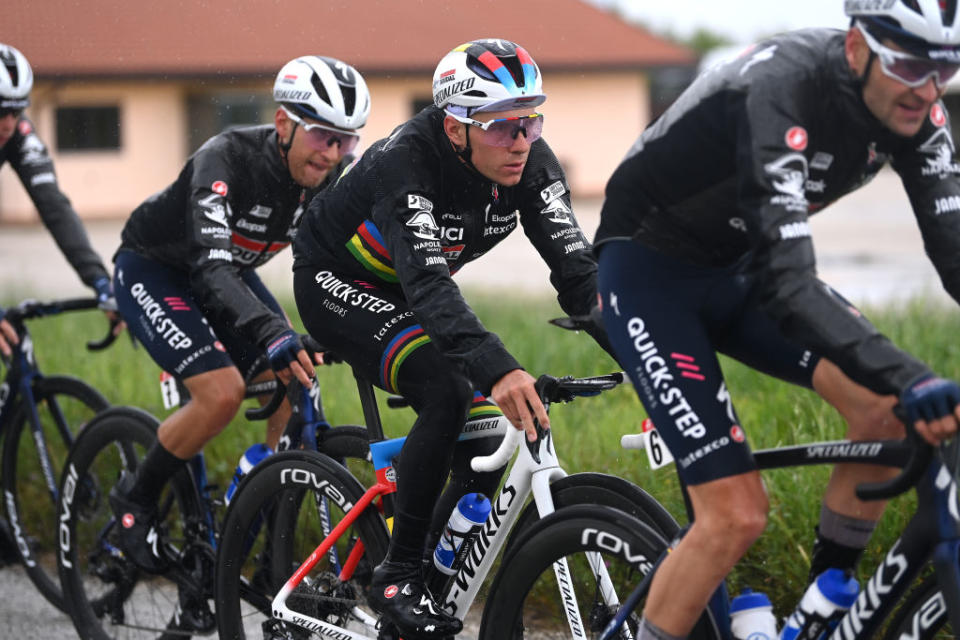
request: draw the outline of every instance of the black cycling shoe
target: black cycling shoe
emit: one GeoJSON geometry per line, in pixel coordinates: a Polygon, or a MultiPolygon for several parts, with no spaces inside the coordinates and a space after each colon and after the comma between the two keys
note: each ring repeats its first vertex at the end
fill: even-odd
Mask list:
{"type": "Polygon", "coordinates": [[[398,563],[390,561],[385,561],[373,570],[369,593],[369,603],[391,623],[395,626],[405,640],[438,640],[456,635],[462,630],[462,622],[442,609],[434,600],[426,586],[420,573],[420,563],[398,563]]]}
{"type": "Polygon", "coordinates": [[[165,573],[173,564],[165,554],[165,550],[157,524],[156,506],[145,506],[129,498],[135,479],[132,473],[124,471],[116,484],[111,490],[108,497],[110,505],[117,522],[117,542],[124,555],[130,559],[142,570],[152,573],[165,573]]]}

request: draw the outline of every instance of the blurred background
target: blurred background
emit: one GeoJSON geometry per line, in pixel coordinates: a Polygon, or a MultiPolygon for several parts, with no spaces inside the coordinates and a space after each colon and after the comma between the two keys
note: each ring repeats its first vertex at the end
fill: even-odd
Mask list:
{"type": "MultiPolygon", "coordinates": [[[[431,73],[442,55],[461,42],[490,35],[515,40],[529,50],[544,73],[546,137],[567,171],[580,221],[590,238],[595,230],[605,182],[639,132],[677,97],[702,68],[741,50],[752,41],[784,30],[820,26],[845,28],[841,0],[812,0],[787,5],[756,0],[650,2],[646,0],[477,0],[468,3],[444,0],[184,1],[132,3],[115,0],[4,2],[0,41],[20,48],[34,68],[35,84],[27,113],[54,158],[60,185],[84,220],[96,247],[109,262],[124,220],[140,201],[173,181],[187,157],[209,137],[229,127],[272,122],[275,107],[270,92],[276,71],[289,59],[306,54],[330,55],[352,63],[365,77],[372,93],[372,113],[360,144],[369,145],[431,102],[431,73]]],[[[823,277],[858,302],[880,302],[921,294],[942,296],[936,276],[925,260],[912,217],[895,175],[886,171],[871,186],[813,219],[823,277]]],[[[0,168],[0,298],[78,293],[83,289],[45,231],[14,171],[0,168]]],[[[545,268],[519,233],[493,259],[464,270],[459,278],[469,286],[546,288],[545,268]]],[[[289,290],[289,254],[264,268],[269,285],[289,290]]],[[[952,89],[946,100],[956,122],[960,98],[952,89]]]]}

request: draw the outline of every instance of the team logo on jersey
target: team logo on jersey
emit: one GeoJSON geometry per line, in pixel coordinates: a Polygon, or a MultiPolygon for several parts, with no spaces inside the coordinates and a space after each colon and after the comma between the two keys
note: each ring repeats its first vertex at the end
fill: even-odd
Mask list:
{"type": "Polygon", "coordinates": [[[785,135],[785,141],[788,147],[796,151],[802,151],[807,147],[808,139],[808,135],[805,129],[799,126],[789,128],[785,135]]]}
{"type": "Polygon", "coordinates": [[[572,224],[570,217],[571,212],[563,200],[557,199],[552,202],[539,213],[547,215],[549,220],[556,223],[570,225],[572,224]]]}
{"type": "Polygon", "coordinates": [[[546,204],[547,204],[563,195],[566,191],[566,189],[561,181],[556,181],[540,192],[541,197],[546,204]]]}
{"type": "Polygon", "coordinates": [[[408,194],[408,208],[422,210],[426,212],[431,213],[434,207],[432,202],[426,198],[422,196],[414,194],[408,194]]]}
{"type": "Polygon", "coordinates": [[[930,117],[931,121],[935,126],[940,127],[944,126],[946,123],[946,116],[942,107],[939,103],[935,103],[931,108],[930,113],[930,117]]]}
{"type": "Polygon", "coordinates": [[[262,205],[258,204],[251,208],[248,215],[258,218],[269,218],[272,212],[272,208],[262,205]]]}
{"type": "Polygon", "coordinates": [[[935,175],[942,179],[948,175],[960,173],[960,168],[954,161],[954,146],[953,141],[946,128],[938,128],[930,138],[918,147],[918,151],[928,156],[926,160],[927,164],[921,171],[922,175],[927,176],[935,175]]]}
{"type": "Polygon", "coordinates": [[[781,206],[793,211],[805,211],[808,205],[805,194],[805,185],[808,174],[808,165],[805,157],[799,153],[789,153],[775,161],[765,165],[764,170],[773,178],[771,185],[780,193],[771,197],[771,204],[781,206]]]}
{"type": "Polygon", "coordinates": [[[440,228],[435,222],[431,212],[424,210],[420,210],[415,214],[406,222],[406,226],[410,227],[414,229],[413,234],[421,239],[432,240],[436,240],[436,233],[440,228]]]}
{"type": "Polygon", "coordinates": [[[732,439],[736,442],[741,443],[745,441],[745,435],[743,429],[738,425],[733,425],[730,430],[730,435],[732,439]]]}
{"type": "Polygon", "coordinates": [[[21,135],[26,136],[32,132],[32,128],[31,124],[27,120],[21,119],[18,124],[18,129],[21,135]]]}
{"type": "Polygon", "coordinates": [[[228,191],[228,187],[226,183],[219,180],[214,182],[211,186],[211,190],[224,198],[226,196],[228,191]]]}

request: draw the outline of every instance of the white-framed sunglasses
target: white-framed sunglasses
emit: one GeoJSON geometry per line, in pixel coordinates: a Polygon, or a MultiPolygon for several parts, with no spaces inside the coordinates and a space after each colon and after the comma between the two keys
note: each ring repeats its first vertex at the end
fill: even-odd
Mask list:
{"type": "Polygon", "coordinates": [[[348,153],[355,149],[359,141],[359,134],[352,133],[315,123],[308,123],[285,107],[281,106],[286,115],[304,131],[308,145],[312,148],[318,150],[324,150],[338,143],[341,153],[348,153]]]}
{"type": "Polygon", "coordinates": [[[882,44],[870,34],[866,26],[858,21],[856,25],[870,49],[877,57],[880,63],[881,69],[885,75],[911,88],[920,88],[932,77],[938,89],[942,89],[946,84],[960,69],[960,64],[935,60],[892,49],[882,44]]]}
{"type": "Polygon", "coordinates": [[[523,116],[517,116],[495,119],[485,122],[478,121],[468,117],[459,116],[447,113],[459,122],[477,127],[483,132],[482,136],[485,143],[493,146],[504,147],[511,147],[518,136],[521,132],[529,144],[541,137],[543,128],[543,114],[539,113],[523,116]]]}

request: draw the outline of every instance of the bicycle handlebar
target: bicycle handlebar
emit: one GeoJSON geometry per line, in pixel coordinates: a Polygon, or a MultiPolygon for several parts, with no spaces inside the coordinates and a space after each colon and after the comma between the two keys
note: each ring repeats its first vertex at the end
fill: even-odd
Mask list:
{"type": "Polygon", "coordinates": [[[921,438],[899,404],[893,410],[895,415],[904,424],[907,434],[906,440],[910,446],[910,453],[906,464],[900,474],[887,481],[872,483],[862,483],[857,485],[855,492],[858,498],[865,501],[888,499],[906,492],[916,485],[929,465],[935,449],[921,438]]]}
{"type": "MultiPolygon", "coordinates": [[[[278,378],[262,383],[248,385],[246,394],[247,398],[266,394],[272,390],[273,394],[268,402],[264,406],[249,408],[243,413],[249,421],[263,420],[268,418],[278,409],[286,394],[287,387],[278,378]]],[[[314,356],[319,353],[322,357],[322,364],[327,365],[342,363],[343,359],[333,352],[324,347],[308,334],[300,334],[301,341],[311,360],[314,361],[314,356]]]]}
{"type": "MultiPolygon", "coordinates": [[[[15,325],[22,325],[22,321],[73,311],[96,309],[99,305],[97,298],[72,298],[47,302],[42,302],[35,300],[26,300],[6,311],[6,318],[15,325]]],[[[116,339],[114,329],[122,320],[112,319],[105,338],[86,342],[87,349],[93,351],[103,350],[112,344],[116,339]]]]}
{"type": "MultiPolygon", "coordinates": [[[[591,396],[616,387],[624,381],[625,377],[623,371],[609,374],[582,378],[564,377],[558,378],[545,374],[538,378],[535,385],[539,396],[547,408],[551,402],[570,402],[578,396],[591,396]]],[[[474,471],[481,472],[493,471],[507,464],[520,442],[520,438],[524,431],[510,427],[497,450],[488,456],[476,456],[471,461],[471,467],[474,471]]],[[[533,457],[539,463],[539,456],[536,450],[540,437],[533,442],[527,442],[533,457]]],[[[539,423],[535,421],[539,437],[546,432],[540,429],[539,423]]]]}

